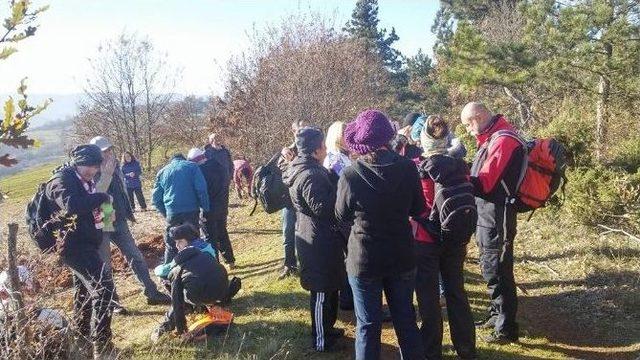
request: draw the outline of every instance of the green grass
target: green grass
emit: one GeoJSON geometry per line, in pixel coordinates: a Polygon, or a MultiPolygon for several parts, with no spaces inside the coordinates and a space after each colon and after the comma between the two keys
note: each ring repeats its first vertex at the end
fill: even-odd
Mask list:
{"type": "MultiPolygon", "coordinates": [[[[640,351],[640,243],[615,234],[599,235],[596,229],[572,223],[561,214],[544,210],[537,212],[530,222],[520,221],[515,246],[515,273],[518,284],[519,307],[518,314],[522,337],[519,343],[506,346],[495,346],[484,343],[480,338],[489,331],[479,330],[477,345],[480,359],[638,359],[640,351]]],[[[230,307],[236,317],[227,334],[210,338],[207,344],[183,344],[172,336],[165,336],[159,344],[151,344],[149,336],[162,320],[165,308],[161,306],[147,306],[134,276],[120,277],[117,284],[123,303],[133,313],[128,316],[115,316],[113,324],[114,339],[124,358],[147,359],[303,359],[349,359],[353,357],[354,320],[350,313],[340,312],[337,326],[346,328],[346,337],[332,354],[309,353],[310,320],[308,310],[308,293],[301,288],[296,277],[277,281],[282,259],[281,219],[279,214],[269,215],[259,211],[254,217],[247,217],[252,204],[233,199],[229,220],[229,230],[239,266],[230,273],[243,279],[243,288],[230,307]]],[[[482,317],[488,303],[486,287],[477,264],[478,253],[475,244],[470,244],[465,270],[466,284],[474,315],[478,320],[482,317]]],[[[8,208],[23,208],[27,192],[47,175],[44,167],[2,180],[1,185],[11,184],[15,190],[13,200],[22,199],[8,208]]],[[[138,223],[131,227],[138,238],[146,234],[162,234],[164,224],[154,212],[137,213],[138,223]]],[[[386,323],[382,335],[384,359],[398,359],[396,339],[391,325],[386,323]]],[[[445,323],[444,352],[446,360],[456,358],[449,337],[448,327],[445,323]]],[[[63,304],[70,311],[69,298],[63,304]]]]}
{"type": "Polygon", "coordinates": [[[60,164],[50,163],[37,166],[27,170],[21,171],[15,174],[3,177],[0,181],[0,189],[7,197],[6,201],[15,203],[28,201],[35,192],[39,184],[50,178],[52,170],[56,168],[60,164]]]}

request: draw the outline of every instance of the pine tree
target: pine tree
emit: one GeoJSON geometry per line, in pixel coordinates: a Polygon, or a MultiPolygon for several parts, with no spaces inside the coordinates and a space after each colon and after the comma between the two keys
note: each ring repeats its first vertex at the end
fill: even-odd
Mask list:
{"type": "Polygon", "coordinates": [[[371,51],[378,55],[387,69],[393,73],[399,73],[402,69],[402,54],[391,46],[399,39],[393,27],[388,35],[386,29],[378,29],[379,20],[378,17],[378,4],[377,0],[358,0],[355,8],[352,13],[352,17],[342,29],[353,37],[364,40],[371,51]]]}

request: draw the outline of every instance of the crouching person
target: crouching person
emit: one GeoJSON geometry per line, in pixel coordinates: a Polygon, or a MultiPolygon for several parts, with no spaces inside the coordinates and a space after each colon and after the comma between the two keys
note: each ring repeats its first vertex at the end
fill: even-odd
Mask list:
{"type": "Polygon", "coordinates": [[[289,190],[296,213],[297,222],[295,232],[296,248],[300,263],[300,281],[303,288],[311,292],[310,303],[313,348],[317,351],[328,351],[338,337],[343,336],[344,330],[333,328],[337,318],[338,302],[338,292],[344,283],[346,276],[343,251],[344,245],[338,236],[334,211],[336,199],[336,189],[329,180],[328,171],[321,165],[327,153],[321,130],[315,128],[305,127],[297,131],[296,144],[299,156],[291,162],[283,179],[289,190]]]}
{"type": "Polygon", "coordinates": [[[228,280],[226,269],[216,259],[216,252],[208,243],[200,239],[198,229],[189,222],[170,229],[170,235],[176,242],[176,246],[179,251],[171,263],[162,265],[155,269],[156,275],[168,279],[170,284],[171,300],[171,308],[167,313],[164,321],[151,337],[154,342],[163,334],[176,329],[178,334],[184,334],[187,330],[185,313],[188,307],[211,305],[217,302],[226,303],[240,290],[240,279],[234,277],[231,281],[228,280]]]}

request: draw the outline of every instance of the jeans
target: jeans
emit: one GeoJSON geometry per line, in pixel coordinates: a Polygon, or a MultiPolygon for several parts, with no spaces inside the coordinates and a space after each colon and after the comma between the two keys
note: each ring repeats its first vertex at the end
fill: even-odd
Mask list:
{"type": "Polygon", "coordinates": [[[111,340],[111,320],[112,314],[109,307],[112,298],[113,284],[111,277],[105,275],[103,264],[97,250],[93,251],[82,251],[78,253],[67,253],[62,256],[62,260],[71,270],[73,277],[73,284],[75,291],[73,302],[74,321],[79,334],[88,335],[93,342],[100,345],[104,345],[111,340]]]}
{"type": "Polygon", "coordinates": [[[136,209],[135,208],[134,193],[141,208],[141,209],[146,210],[147,207],[142,188],[127,188],[127,192],[131,207],[134,211],[136,209]]]}
{"type": "Polygon", "coordinates": [[[478,210],[478,225],[476,233],[477,242],[480,252],[480,263],[482,275],[487,284],[490,300],[489,316],[495,319],[495,333],[507,337],[514,341],[518,340],[519,332],[518,325],[516,321],[517,303],[516,285],[513,270],[514,259],[513,254],[513,243],[516,235],[517,215],[514,209],[510,206],[498,205],[477,198],[478,210]]]}
{"type": "Polygon", "coordinates": [[[202,228],[207,242],[221,254],[227,264],[235,263],[235,259],[234,254],[227,229],[227,221],[226,216],[221,219],[217,217],[212,217],[208,214],[204,212],[202,220],[202,228]]]}
{"type": "Polygon", "coordinates": [[[355,360],[375,360],[380,359],[381,345],[382,312],[382,292],[384,291],[392,317],[393,324],[400,347],[401,358],[405,360],[424,359],[421,341],[415,318],[415,312],[412,301],[415,284],[416,271],[414,270],[402,274],[379,278],[366,278],[349,276],[349,281],[353,292],[355,311],[357,321],[355,347],[355,360]]]}
{"type": "MultiPolygon", "coordinates": [[[[144,289],[144,295],[148,297],[158,295],[159,291],[155,282],[151,279],[147,264],[142,254],[138,248],[126,222],[117,222],[114,224],[115,232],[103,232],[103,240],[99,250],[100,257],[104,264],[106,277],[112,277],[111,253],[110,248],[111,243],[115,244],[120,250],[144,289]]],[[[118,300],[116,295],[114,295],[114,300],[118,300]]]]}
{"type": "Polygon", "coordinates": [[[165,241],[165,245],[164,264],[167,264],[171,262],[177,253],[178,251],[176,247],[175,240],[171,238],[169,230],[173,227],[188,222],[192,224],[197,228],[199,224],[199,211],[196,211],[174,214],[167,216],[166,221],[165,241]]]}
{"type": "Polygon", "coordinates": [[[426,359],[442,359],[442,349],[443,327],[442,312],[439,301],[439,278],[441,278],[447,304],[447,311],[452,341],[458,355],[462,359],[472,359],[476,357],[475,342],[475,327],[467,295],[464,289],[463,267],[466,254],[466,246],[448,246],[447,243],[443,244],[417,242],[416,251],[418,267],[416,279],[416,292],[420,315],[422,319],[421,332],[426,359]]]}
{"type": "Polygon", "coordinates": [[[297,261],[295,249],[295,233],[296,213],[295,209],[289,208],[285,208],[282,210],[283,220],[283,234],[284,256],[284,266],[290,268],[297,268],[297,261]]]}

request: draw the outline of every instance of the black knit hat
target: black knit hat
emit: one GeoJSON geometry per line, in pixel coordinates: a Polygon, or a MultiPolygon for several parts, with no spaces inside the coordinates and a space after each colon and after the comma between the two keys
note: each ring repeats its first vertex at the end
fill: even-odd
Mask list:
{"type": "Polygon", "coordinates": [[[172,239],[177,240],[184,240],[191,241],[199,237],[200,234],[197,228],[192,224],[188,222],[177,226],[172,227],[169,231],[172,239]]]}
{"type": "Polygon", "coordinates": [[[102,163],[103,159],[102,152],[98,146],[90,144],[85,145],[81,145],[76,147],[70,152],[69,156],[72,164],[76,166],[98,166],[102,163]]]}
{"type": "Polygon", "coordinates": [[[404,118],[402,127],[412,126],[414,126],[413,125],[417,119],[417,118],[421,116],[421,114],[417,112],[412,112],[408,114],[404,118]]]}
{"type": "Polygon", "coordinates": [[[299,153],[309,155],[313,153],[316,150],[322,147],[322,145],[324,138],[322,131],[320,129],[313,127],[301,127],[296,134],[296,145],[299,153]]]}

